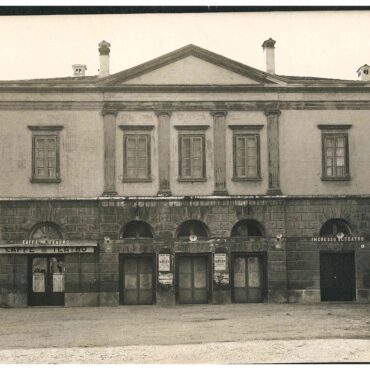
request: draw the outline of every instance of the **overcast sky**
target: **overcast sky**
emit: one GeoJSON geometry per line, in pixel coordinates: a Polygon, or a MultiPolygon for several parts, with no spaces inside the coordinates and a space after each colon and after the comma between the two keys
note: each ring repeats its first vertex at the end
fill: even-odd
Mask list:
{"type": "Polygon", "coordinates": [[[183,14],[92,15],[58,16],[26,16],[0,17],[1,59],[0,80],[72,76],[72,63],[87,64],[87,75],[96,75],[99,67],[98,43],[104,39],[111,43],[110,65],[112,73],[118,72],[164,54],[191,43],[258,69],[265,70],[265,58],[261,46],[263,41],[270,37],[276,40],[276,74],[357,79],[356,70],[365,63],[370,64],[370,11],[343,11],[339,12],[291,12],[183,14]]]}

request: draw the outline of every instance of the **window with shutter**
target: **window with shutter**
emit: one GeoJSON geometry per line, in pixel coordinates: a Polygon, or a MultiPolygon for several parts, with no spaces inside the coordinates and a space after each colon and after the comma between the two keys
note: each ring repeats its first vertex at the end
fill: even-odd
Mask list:
{"type": "Polygon", "coordinates": [[[28,126],[33,131],[32,138],[32,175],[31,182],[60,182],[59,157],[59,131],[64,127],[60,126],[28,126]]]}
{"type": "Polygon", "coordinates": [[[260,134],[257,132],[262,129],[263,125],[232,125],[228,126],[233,130],[233,181],[256,181],[261,180],[260,161],[260,134]]]}
{"type": "Polygon", "coordinates": [[[345,130],[349,129],[351,125],[319,125],[319,127],[322,131],[322,180],[350,180],[349,167],[348,135],[348,134],[345,130]]]}
{"type": "Polygon", "coordinates": [[[136,182],[139,181],[150,181],[151,168],[150,163],[150,134],[126,134],[124,137],[124,181],[136,182]]]}
{"type": "Polygon", "coordinates": [[[188,181],[205,180],[205,138],[204,134],[179,134],[179,176],[180,180],[190,180],[188,181]]]}

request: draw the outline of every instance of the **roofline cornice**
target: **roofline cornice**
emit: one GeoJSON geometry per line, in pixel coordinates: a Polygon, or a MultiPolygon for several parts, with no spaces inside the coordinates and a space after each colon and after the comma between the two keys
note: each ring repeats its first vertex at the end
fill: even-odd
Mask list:
{"type": "Polygon", "coordinates": [[[27,111],[36,110],[63,110],[102,111],[105,105],[117,112],[132,111],[150,111],[152,112],[165,111],[169,113],[175,111],[206,111],[210,112],[219,111],[259,111],[274,110],[279,109],[280,111],[289,110],[370,110],[370,99],[361,101],[357,100],[300,100],[296,101],[288,100],[281,100],[225,101],[219,101],[215,100],[211,101],[154,101],[150,100],[146,101],[128,101],[116,100],[94,101],[0,101],[0,110],[23,110],[27,111]]]}
{"type": "Polygon", "coordinates": [[[366,93],[370,92],[370,83],[360,85],[355,83],[353,84],[317,84],[308,86],[306,85],[290,85],[282,86],[272,84],[250,85],[131,85],[109,86],[101,86],[93,85],[85,86],[47,85],[0,85],[0,92],[31,93],[49,92],[80,93],[94,93],[117,92],[117,93],[136,92],[144,93],[148,92],[171,93],[182,93],[205,92],[215,93],[234,92],[276,92],[281,93],[308,92],[321,93],[344,92],[350,93],[355,92],[362,92],[366,93]]]}

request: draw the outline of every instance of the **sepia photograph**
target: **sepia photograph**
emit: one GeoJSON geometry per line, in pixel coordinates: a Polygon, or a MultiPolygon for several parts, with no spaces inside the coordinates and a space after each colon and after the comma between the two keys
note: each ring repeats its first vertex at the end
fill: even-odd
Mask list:
{"type": "Polygon", "coordinates": [[[213,364],[370,364],[370,9],[254,7],[202,7],[95,7],[53,10],[28,8],[19,11],[0,7],[0,268],[0,364],[213,364]]]}

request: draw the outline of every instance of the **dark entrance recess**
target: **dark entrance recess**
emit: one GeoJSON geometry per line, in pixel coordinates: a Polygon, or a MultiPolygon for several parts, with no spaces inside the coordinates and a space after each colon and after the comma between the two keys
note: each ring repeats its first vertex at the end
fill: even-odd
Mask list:
{"type": "Polygon", "coordinates": [[[320,279],[321,301],[350,301],[355,300],[356,291],[355,290],[355,269],[354,252],[348,253],[320,253],[320,279]]]}
{"type": "Polygon", "coordinates": [[[264,287],[265,283],[264,275],[265,267],[264,254],[237,254],[232,256],[232,288],[233,286],[232,294],[234,303],[258,303],[264,301],[265,291],[264,287]]]}
{"type": "Polygon", "coordinates": [[[33,256],[29,258],[29,305],[34,306],[64,306],[65,279],[65,271],[64,256],[58,255],[42,255],[40,256],[33,256]]]}
{"type": "Polygon", "coordinates": [[[150,305],[155,303],[155,279],[154,256],[150,255],[131,256],[121,256],[120,265],[120,304],[129,305],[150,305]]]}
{"type": "Polygon", "coordinates": [[[206,304],[209,302],[210,282],[210,260],[208,255],[181,255],[177,257],[176,269],[177,273],[177,301],[181,304],[206,304]]]}

